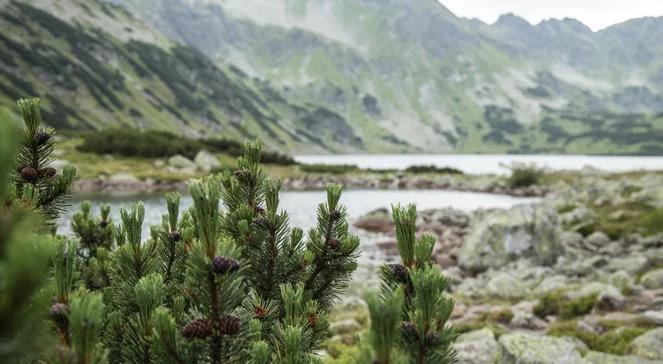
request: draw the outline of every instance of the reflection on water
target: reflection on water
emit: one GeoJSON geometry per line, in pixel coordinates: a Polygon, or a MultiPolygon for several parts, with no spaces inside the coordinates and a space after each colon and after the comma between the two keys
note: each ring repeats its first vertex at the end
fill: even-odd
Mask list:
{"type": "Polygon", "coordinates": [[[521,163],[532,164],[554,170],[579,170],[587,166],[603,170],[616,172],[638,170],[663,170],[663,157],[625,156],[595,156],[573,155],[434,155],[400,154],[398,155],[299,155],[294,158],[299,162],[309,164],[321,163],[326,164],[347,164],[356,165],[362,168],[387,169],[403,169],[415,165],[435,165],[439,167],[452,167],[471,174],[504,174],[510,171],[504,166],[514,163],[521,163]]]}

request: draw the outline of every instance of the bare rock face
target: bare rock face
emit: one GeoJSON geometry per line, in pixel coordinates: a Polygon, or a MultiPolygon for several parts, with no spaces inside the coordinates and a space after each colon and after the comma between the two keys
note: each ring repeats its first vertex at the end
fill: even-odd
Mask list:
{"type": "Polygon", "coordinates": [[[530,260],[533,264],[552,265],[564,252],[564,248],[560,242],[560,229],[556,212],[552,209],[539,205],[520,205],[507,210],[494,210],[487,212],[483,218],[477,218],[472,225],[458,256],[460,265],[466,270],[480,271],[492,268],[499,268],[510,262],[522,259],[530,260]]]}

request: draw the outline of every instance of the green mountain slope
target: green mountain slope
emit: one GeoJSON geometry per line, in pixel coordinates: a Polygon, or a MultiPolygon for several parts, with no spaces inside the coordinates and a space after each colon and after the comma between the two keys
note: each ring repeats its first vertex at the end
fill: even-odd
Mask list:
{"type": "Polygon", "coordinates": [[[120,0],[123,4],[172,39],[194,46],[221,64],[231,62],[248,74],[269,80],[291,99],[306,103],[323,104],[345,118],[371,152],[380,148],[433,151],[484,152],[630,153],[658,153],[657,140],[661,134],[661,118],[656,116],[663,111],[660,81],[663,71],[659,55],[663,48],[656,40],[663,30],[663,19],[638,19],[594,33],[581,23],[571,19],[547,21],[535,26],[514,15],[503,16],[494,26],[456,17],[435,0],[251,0],[120,0]]]}
{"type": "Polygon", "coordinates": [[[195,48],[175,43],[145,27],[122,8],[101,2],[74,0],[23,2],[3,0],[0,4],[0,41],[2,49],[0,60],[0,104],[12,110],[15,99],[32,95],[40,96],[45,100],[46,120],[56,128],[81,130],[128,126],[171,130],[195,137],[210,136],[262,138],[275,147],[323,151],[344,149],[361,150],[361,142],[345,124],[337,123],[323,132],[319,131],[323,124],[304,127],[312,120],[334,120],[341,117],[320,106],[291,104],[266,82],[251,78],[234,67],[216,65],[195,48]],[[334,138],[324,139],[325,133],[334,133],[334,138]]]}
{"type": "Polygon", "coordinates": [[[0,53],[0,107],[13,108],[13,99],[35,94],[45,98],[48,120],[57,128],[92,129],[123,126],[175,130],[190,136],[261,137],[274,147],[296,152],[508,152],[662,154],[663,118],[663,47],[658,40],[663,36],[663,18],[635,19],[595,33],[573,19],[551,20],[534,26],[514,15],[504,15],[493,25],[457,17],[435,0],[81,0],[0,0],[0,44],[9,51],[0,53]]]}

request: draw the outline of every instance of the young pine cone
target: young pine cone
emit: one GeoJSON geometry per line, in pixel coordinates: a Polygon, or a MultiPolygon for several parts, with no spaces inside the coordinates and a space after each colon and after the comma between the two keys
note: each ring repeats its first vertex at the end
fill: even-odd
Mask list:
{"type": "Polygon", "coordinates": [[[234,335],[239,331],[240,327],[240,320],[238,317],[231,315],[226,315],[220,318],[218,323],[219,331],[222,335],[234,335]]]}
{"type": "Polygon", "coordinates": [[[257,306],[256,308],[255,306],[254,312],[255,318],[261,319],[267,316],[267,310],[266,308],[261,306],[257,306]]]}
{"type": "Polygon", "coordinates": [[[34,137],[36,143],[40,146],[46,143],[51,137],[51,136],[48,132],[44,131],[40,131],[36,133],[34,137]]]}
{"type": "Polygon", "coordinates": [[[416,341],[418,338],[418,333],[416,327],[413,322],[409,321],[408,321],[401,323],[401,329],[405,337],[408,341],[416,341]]]}
{"type": "Polygon", "coordinates": [[[215,273],[220,274],[224,274],[228,272],[233,272],[238,270],[240,268],[238,261],[229,257],[222,256],[218,256],[213,259],[212,264],[212,269],[215,273]]]}
{"type": "Polygon", "coordinates": [[[249,178],[251,174],[247,169],[240,169],[238,170],[237,170],[233,173],[234,177],[241,181],[243,181],[249,178]]]}
{"type": "Polygon", "coordinates": [[[31,182],[32,182],[36,181],[38,177],[38,173],[36,169],[30,166],[27,166],[22,168],[20,173],[22,178],[26,181],[31,182]]]}
{"type": "Polygon", "coordinates": [[[67,317],[68,311],[68,305],[60,302],[55,302],[49,310],[49,315],[52,320],[59,326],[66,325],[68,321],[67,317]]]}
{"type": "Polygon", "coordinates": [[[427,346],[432,347],[437,346],[440,342],[440,337],[438,333],[433,331],[433,332],[428,333],[425,338],[425,342],[427,346]]]}
{"type": "Polygon", "coordinates": [[[170,233],[170,235],[171,239],[175,242],[179,242],[181,239],[181,235],[179,231],[175,230],[170,233]]]}
{"type": "Polygon", "coordinates": [[[182,330],[182,336],[189,340],[198,339],[205,339],[211,335],[212,331],[210,326],[207,320],[203,319],[196,319],[186,324],[182,330]]]}
{"type": "Polygon", "coordinates": [[[341,246],[341,242],[337,239],[330,239],[327,243],[327,245],[330,249],[334,250],[338,250],[341,246]]]}
{"type": "Polygon", "coordinates": [[[56,171],[55,169],[51,167],[46,167],[48,168],[45,168],[40,171],[41,176],[45,177],[46,178],[51,178],[55,176],[57,172],[56,171]]]}
{"type": "Polygon", "coordinates": [[[101,220],[99,223],[100,227],[102,228],[106,228],[108,226],[109,222],[106,220],[101,220]]]}
{"type": "Polygon", "coordinates": [[[409,279],[409,273],[407,269],[404,265],[398,264],[390,264],[389,267],[391,271],[397,280],[401,283],[407,283],[409,279]]]}
{"type": "Polygon", "coordinates": [[[341,218],[341,214],[340,211],[336,210],[332,210],[330,214],[330,218],[334,221],[335,221],[341,218]]]}
{"type": "Polygon", "coordinates": [[[314,328],[317,324],[318,318],[316,314],[314,313],[309,313],[307,316],[307,323],[309,327],[314,328]]]}

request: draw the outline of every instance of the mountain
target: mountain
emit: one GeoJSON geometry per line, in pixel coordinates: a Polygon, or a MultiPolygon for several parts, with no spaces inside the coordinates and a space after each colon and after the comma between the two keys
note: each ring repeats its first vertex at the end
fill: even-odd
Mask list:
{"type": "MultiPolygon", "coordinates": [[[[494,25],[458,17],[435,0],[114,0],[87,2],[71,0],[48,0],[56,5],[38,7],[80,33],[111,48],[112,57],[105,59],[108,50],[90,45],[77,52],[71,44],[67,53],[74,64],[85,63],[88,55],[98,60],[107,72],[80,65],[92,76],[108,79],[107,73],[122,78],[121,84],[103,83],[110,90],[92,91],[96,85],[67,92],[64,82],[53,82],[60,72],[43,68],[36,69],[16,51],[9,53],[22,64],[20,74],[41,93],[61,101],[75,99],[77,109],[88,107],[84,117],[67,117],[68,128],[100,128],[120,123],[159,128],[178,128],[200,135],[209,131],[232,136],[261,136],[273,145],[299,152],[462,152],[663,154],[663,56],[663,18],[636,19],[595,32],[574,19],[552,20],[533,25],[514,14],[503,15],[494,25]],[[149,88],[161,101],[158,110],[143,94],[149,88]],[[108,95],[118,95],[121,107],[104,98],[108,95]],[[98,19],[82,16],[85,5],[98,19]],[[151,74],[142,76],[133,62],[151,74]],[[130,107],[149,117],[136,117],[130,107]],[[133,34],[123,30],[123,25],[135,30],[133,34]],[[117,14],[111,21],[105,13],[117,14]]],[[[29,43],[31,53],[49,57],[55,53],[40,51],[40,45],[61,45],[57,36],[44,37],[51,25],[29,17],[14,24],[5,14],[28,17],[20,2],[2,0],[2,36],[17,43],[29,43]],[[26,21],[38,31],[37,36],[15,25],[26,21]]],[[[0,71],[5,70],[0,99],[14,99],[16,84],[14,67],[0,59],[0,71]]],[[[87,76],[72,75],[85,85],[87,76]]]]}

